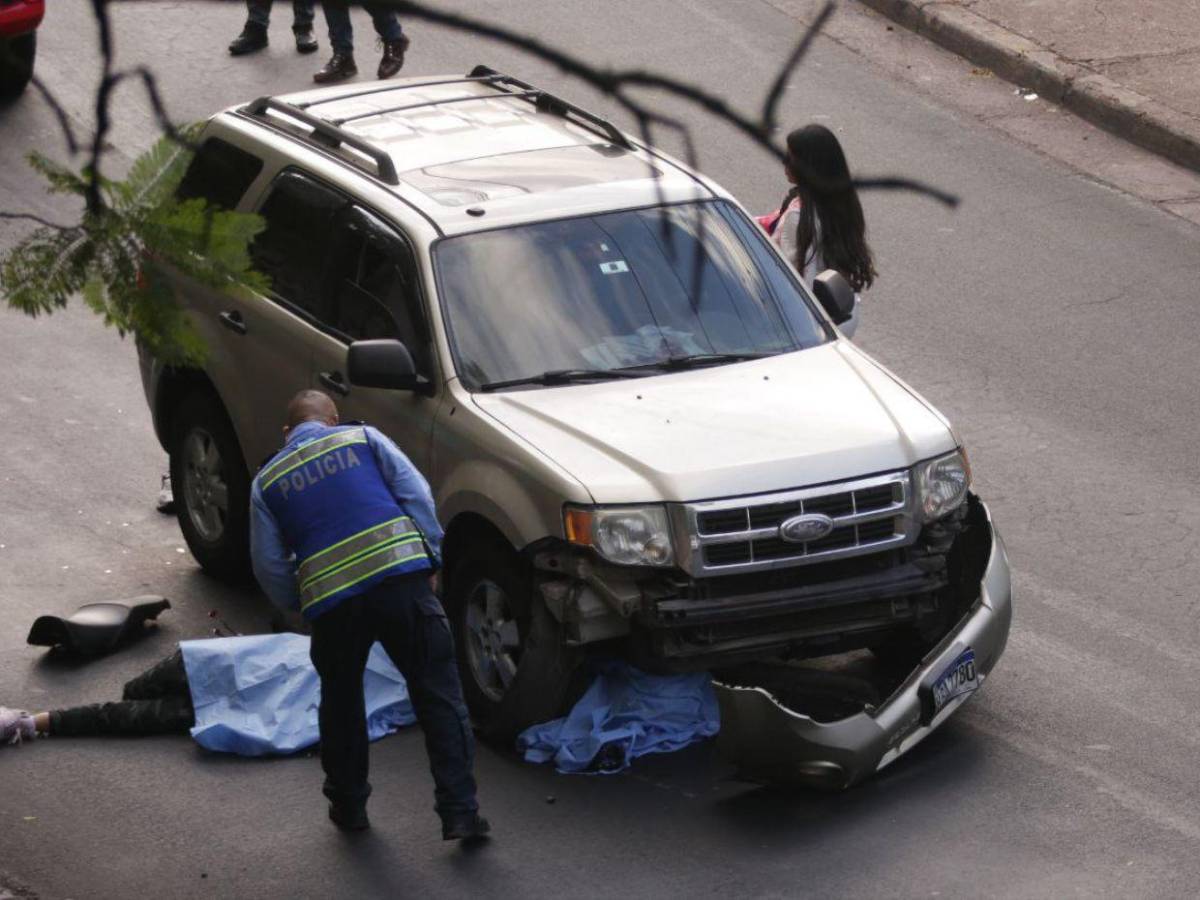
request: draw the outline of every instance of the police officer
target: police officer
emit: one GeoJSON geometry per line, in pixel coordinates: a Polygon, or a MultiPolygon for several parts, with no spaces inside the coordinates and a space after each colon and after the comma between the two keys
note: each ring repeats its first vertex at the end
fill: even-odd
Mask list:
{"type": "Polygon", "coordinates": [[[489,832],[488,821],[479,815],[472,769],[474,746],[446,616],[433,590],[442,536],[428,483],[390,440],[368,425],[339,426],[336,406],[326,394],[311,390],[299,392],[289,403],[284,447],[259,472],[252,485],[251,544],[254,575],[275,604],[284,609],[299,609],[312,625],[311,658],[322,684],[319,712],[320,750],[330,817],[342,830],[368,829],[368,743],[363,686],[364,671],[371,645],[379,641],[407,681],[414,709],[424,731],[435,787],[435,804],[446,840],[476,838],[489,832]]]}

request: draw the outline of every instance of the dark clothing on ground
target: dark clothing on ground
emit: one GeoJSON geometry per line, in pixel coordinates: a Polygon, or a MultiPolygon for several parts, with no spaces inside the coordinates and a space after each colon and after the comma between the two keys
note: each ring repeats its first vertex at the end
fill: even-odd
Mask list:
{"type": "Polygon", "coordinates": [[[124,685],[123,701],[89,705],[50,712],[50,735],[57,736],[133,735],[186,734],[195,723],[195,715],[181,651],[176,652],[124,685]]]}
{"type": "MultiPolygon", "coordinates": [[[[292,0],[294,18],[293,23],[293,29],[311,28],[315,17],[315,5],[313,0],[292,0]]],[[[273,0],[247,0],[248,21],[266,27],[269,23],[273,0]]]]}
{"type": "MultiPolygon", "coordinates": [[[[323,0],[322,5],[332,47],[335,53],[350,55],[353,53],[353,31],[348,4],[343,0],[323,0]]],[[[401,25],[395,11],[385,4],[362,2],[362,7],[369,13],[378,36],[385,42],[400,40],[403,33],[401,25]]]]}
{"type": "Polygon", "coordinates": [[[445,822],[476,812],[476,785],[472,774],[474,742],[457,670],[452,636],[442,606],[429,585],[427,572],[391,577],[316,618],[312,624],[311,659],[321,679],[322,697],[320,706],[321,760],[326,776],[324,794],[342,808],[362,807],[371,791],[368,776],[368,742],[363,690],[363,672],[372,643],[379,641],[406,681],[417,718],[423,729],[435,785],[435,808],[445,822]]]}

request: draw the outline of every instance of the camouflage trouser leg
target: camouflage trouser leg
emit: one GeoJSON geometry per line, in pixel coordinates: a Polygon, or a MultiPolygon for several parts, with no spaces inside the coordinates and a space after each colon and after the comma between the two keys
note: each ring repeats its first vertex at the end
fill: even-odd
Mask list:
{"type": "Polygon", "coordinates": [[[186,733],[194,723],[194,712],[181,653],[177,652],[125,685],[123,701],[89,705],[50,712],[50,734],[64,736],[103,735],[144,735],[186,733]]]}

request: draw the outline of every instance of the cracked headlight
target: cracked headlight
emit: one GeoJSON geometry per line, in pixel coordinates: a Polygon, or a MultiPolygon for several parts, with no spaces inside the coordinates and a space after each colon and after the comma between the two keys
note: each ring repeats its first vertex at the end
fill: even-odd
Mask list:
{"type": "Polygon", "coordinates": [[[918,519],[925,523],[934,521],[953,511],[964,501],[971,484],[970,466],[965,451],[960,449],[949,454],[919,463],[914,467],[913,474],[918,519]]]}
{"type": "Polygon", "coordinates": [[[621,565],[670,566],[675,561],[669,524],[665,506],[645,506],[640,507],[567,507],[564,511],[564,522],[567,539],[574,544],[592,548],[604,559],[621,565]]]}

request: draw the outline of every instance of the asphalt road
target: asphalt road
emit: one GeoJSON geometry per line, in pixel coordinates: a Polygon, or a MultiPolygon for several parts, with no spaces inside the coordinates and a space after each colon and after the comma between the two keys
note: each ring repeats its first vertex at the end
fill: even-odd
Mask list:
{"type": "MultiPolygon", "coordinates": [[[[822,41],[786,96],[785,121],[821,120],[836,126],[859,172],[916,174],[964,197],[956,213],[903,193],[864,198],[882,277],[867,299],[860,342],[952,417],[970,449],[979,491],[993,507],[1014,562],[1017,615],[1007,655],[984,690],[927,743],[874,780],[846,794],[789,794],[736,783],[708,747],[638,763],[626,776],[569,779],[484,748],[477,763],[483,802],[498,835],[484,851],[467,854],[438,840],[421,740],[415,729],[373,745],[373,833],[350,842],[327,824],[315,758],[260,762],[210,757],[183,738],[59,741],[0,751],[0,898],[23,887],[43,897],[589,896],[1184,897],[1200,882],[1200,699],[1197,695],[1200,490],[1196,477],[1200,232],[1192,225],[1029,149],[950,99],[914,87],[840,44],[822,41]]],[[[266,601],[210,582],[186,554],[175,523],[152,508],[165,458],[151,431],[131,346],[78,308],[40,321],[0,311],[0,703],[39,707],[105,699],[179,639],[206,635],[213,608],[241,630],[265,629],[266,601]],[[22,642],[35,614],[149,591],[174,602],[158,633],[120,654],[79,667],[55,663],[22,642]]],[[[790,0],[620,0],[603,4],[480,0],[469,7],[615,64],[659,66],[754,105],[797,31],[790,0]]],[[[267,54],[233,61],[223,47],[241,26],[239,5],[142,2],[117,9],[122,62],[151,64],[178,119],[197,118],[241,99],[302,86],[322,60],[293,54],[282,3],[267,54]]],[[[0,112],[0,207],[66,215],[60,201],[44,197],[19,160],[29,148],[62,153],[52,114],[33,94],[0,112]]],[[[88,122],[95,55],[85,4],[51,4],[38,65],[76,123],[88,122]]],[[[783,188],[774,163],[733,134],[680,107],[673,110],[694,126],[704,168],[755,208],[771,208],[783,188]]],[[[485,61],[587,101],[588,93],[511,51],[417,26],[407,73],[458,72],[485,61]]],[[[129,86],[111,139],[120,159],[149,144],[154,121],[129,86]]],[[[359,16],[360,69],[375,63],[366,20],[359,16]]],[[[18,229],[0,221],[0,242],[10,243],[18,229]]]]}

